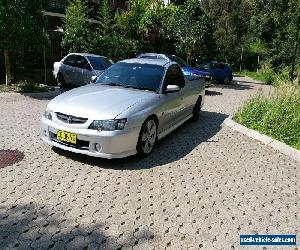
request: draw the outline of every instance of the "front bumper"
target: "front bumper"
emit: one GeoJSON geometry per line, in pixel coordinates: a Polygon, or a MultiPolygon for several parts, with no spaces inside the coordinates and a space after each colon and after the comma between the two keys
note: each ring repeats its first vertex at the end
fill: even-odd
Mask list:
{"type": "Polygon", "coordinates": [[[129,129],[125,129],[121,131],[98,131],[89,129],[77,128],[72,128],[67,126],[63,126],[55,123],[43,117],[41,120],[42,134],[42,140],[49,145],[57,147],[71,152],[78,153],[95,157],[106,158],[106,159],[121,158],[136,154],[136,147],[139,134],[139,128],[129,129]],[[77,134],[77,142],[75,146],[71,144],[62,142],[56,139],[56,133],[57,129],[77,134]],[[101,146],[100,150],[96,150],[96,143],[101,146]]]}
{"type": "Polygon", "coordinates": [[[54,79],[57,79],[57,76],[58,72],[53,70],[52,72],[54,79]]]}

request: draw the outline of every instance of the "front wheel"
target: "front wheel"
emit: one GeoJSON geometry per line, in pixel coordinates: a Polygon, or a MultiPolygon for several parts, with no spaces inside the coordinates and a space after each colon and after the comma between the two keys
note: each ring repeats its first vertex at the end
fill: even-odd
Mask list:
{"type": "Polygon", "coordinates": [[[66,82],[65,84],[64,76],[60,73],[58,73],[57,77],[56,81],[57,79],[57,83],[59,87],[66,87],[66,82]]]}
{"type": "Polygon", "coordinates": [[[152,151],[155,145],[155,144],[157,137],[157,125],[155,121],[151,118],[148,118],[143,124],[140,132],[139,135],[137,146],[137,152],[139,156],[144,157],[148,156],[152,151]]]}

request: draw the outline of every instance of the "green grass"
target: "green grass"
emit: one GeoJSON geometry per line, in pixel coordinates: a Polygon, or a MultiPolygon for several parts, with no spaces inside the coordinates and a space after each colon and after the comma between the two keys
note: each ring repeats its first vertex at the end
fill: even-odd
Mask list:
{"type": "Polygon", "coordinates": [[[276,82],[277,78],[274,72],[270,70],[268,71],[263,72],[261,71],[257,72],[247,71],[245,70],[241,72],[236,73],[243,76],[247,76],[253,78],[253,79],[261,82],[267,84],[274,84],[276,82]]]}
{"type": "Polygon", "coordinates": [[[258,95],[249,100],[237,113],[234,118],[235,121],[249,128],[256,130],[273,138],[281,141],[299,150],[300,150],[300,87],[290,84],[284,83],[277,87],[276,88],[276,93],[271,96],[266,96],[258,95]]]}
{"type": "Polygon", "coordinates": [[[286,82],[289,77],[289,72],[287,68],[283,69],[279,72],[275,73],[272,69],[266,69],[257,71],[259,72],[249,71],[245,70],[241,72],[236,72],[237,75],[247,76],[252,78],[253,79],[261,82],[265,84],[276,86],[281,84],[282,82],[286,82]]]}
{"type": "Polygon", "coordinates": [[[6,86],[5,84],[1,84],[0,87],[0,92],[11,92],[26,93],[45,92],[49,91],[48,90],[47,88],[38,84],[32,82],[22,81],[24,82],[20,82],[17,84],[13,84],[6,86]]]}

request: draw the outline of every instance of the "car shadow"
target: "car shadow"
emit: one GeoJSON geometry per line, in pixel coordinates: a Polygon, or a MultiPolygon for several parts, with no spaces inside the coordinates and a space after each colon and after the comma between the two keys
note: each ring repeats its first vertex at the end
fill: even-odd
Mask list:
{"type": "Polygon", "coordinates": [[[229,84],[228,85],[222,84],[215,84],[215,87],[218,88],[226,89],[237,90],[250,90],[254,88],[255,87],[250,84],[245,83],[245,85],[243,82],[235,80],[234,80],[229,84]]]}
{"type": "Polygon", "coordinates": [[[20,93],[21,95],[35,99],[40,100],[50,100],[63,93],[73,89],[77,87],[72,86],[72,87],[63,88],[57,87],[50,87],[48,91],[49,92],[45,92],[27,93],[20,93]]]}
{"type": "MultiPolygon", "coordinates": [[[[0,205],[0,216],[1,220],[0,227],[0,249],[65,249],[65,245],[69,249],[101,249],[113,250],[114,249],[120,249],[124,246],[129,246],[134,245],[137,247],[145,241],[154,239],[156,235],[147,229],[141,229],[137,234],[135,230],[125,235],[121,234],[118,237],[112,234],[107,223],[95,218],[103,218],[103,213],[107,213],[106,211],[96,210],[93,216],[94,219],[88,225],[80,222],[85,220],[85,216],[89,217],[88,210],[84,210],[88,203],[82,204],[82,212],[78,218],[72,220],[68,219],[68,214],[74,214],[73,209],[78,212],[78,207],[67,204],[58,203],[55,208],[60,208],[59,210],[48,207],[44,204],[39,204],[32,201],[24,204],[20,204],[16,202],[8,206],[0,205]],[[81,240],[83,236],[85,240],[81,240]]],[[[121,227],[121,224],[117,226],[121,227]]]]}
{"type": "Polygon", "coordinates": [[[223,122],[228,116],[224,114],[214,112],[202,111],[199,119],[196,123],[188,122],[184,124],[163,139],[157,142],[156,146],[153,151],[152,154],[147,157],[142,159],[137,156],[132,156],[122,159],[114,159],[110,160],[98,158],[77,154],[59,149],[53,148],[54,151],[60,155],[70,158],[75,161],[78,161],[84,164],[106,168],[116,169],[125,170],[123,169],[132,170],[147,169],[163,165],[174,162],[184,157],[197,147],[202,143],[207,142],[220,130],[223,122]]]}
{"type": "Polygon", "coordinates": [[[217,91],[209,90],[206,89],[205,91],[205,95],[211,96],[215,96],[222,95],[222,93],[217,91]]]}

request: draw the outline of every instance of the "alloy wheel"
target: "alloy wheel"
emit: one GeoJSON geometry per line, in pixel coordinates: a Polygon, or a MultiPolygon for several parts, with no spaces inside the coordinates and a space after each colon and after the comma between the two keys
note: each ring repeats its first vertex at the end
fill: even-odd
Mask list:
{"type": "Polygon", "coordinates": [[[143,128],[141,139],[143,152],[146,154],[149,154],[152,150],[155,144],[157,132],[156,124],[153,120],[149,120],[145,125],[143,128]]]}

